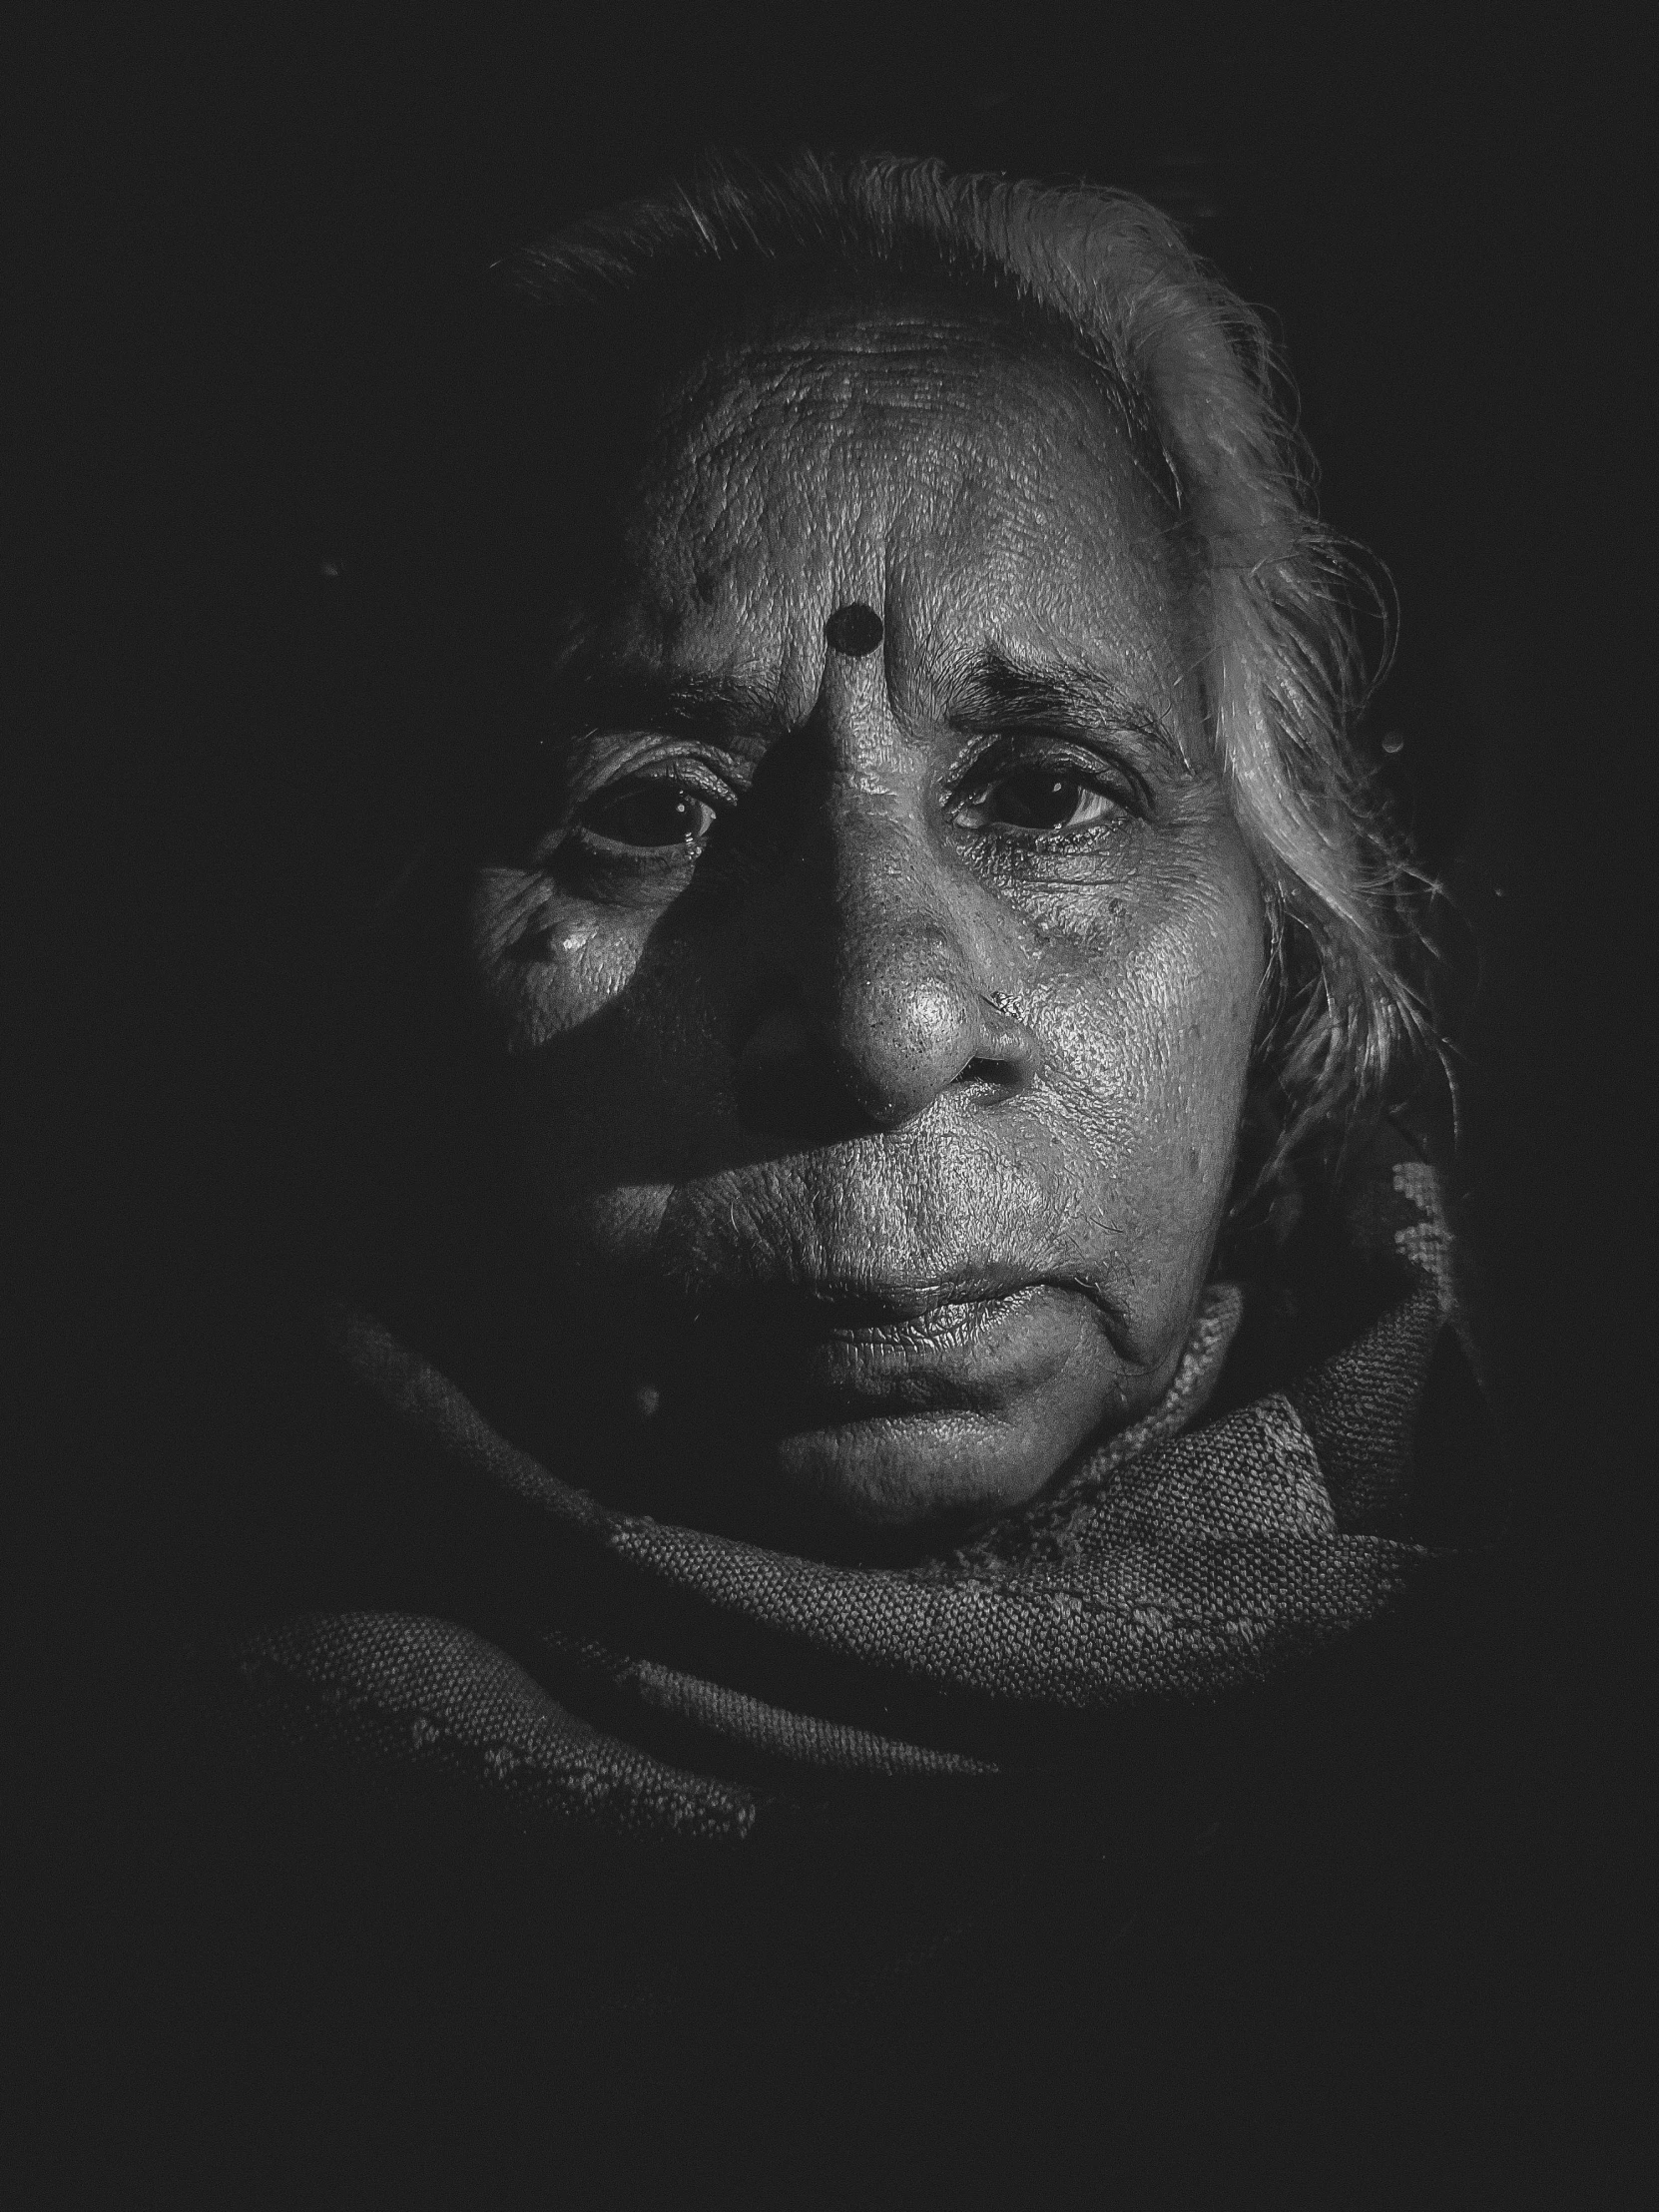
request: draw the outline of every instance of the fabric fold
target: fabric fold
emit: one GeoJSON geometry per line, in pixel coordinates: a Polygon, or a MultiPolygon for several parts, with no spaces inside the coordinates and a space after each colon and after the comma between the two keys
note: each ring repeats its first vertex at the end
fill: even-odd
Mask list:
{"type": "MultiPolygon", "coordinates": [[[[1428,1373],[1454,1320],[1443,1218],[1431,1175],[1406,1161],[1369,1185],[1348,1217],[1357,1259],[1378,1287],[1365,1326],[1322,1360],[1229,1407],[1224,1382],[1247,1302],[1234,1284],[1211,1287],[1170,1389],[1145,1420],[1087,1452],[1046,1495],[949,1554],[905,1567],[840,1566],[611,1508],[501,1436],[458,1387],[369,1313],[341,1310],[333,1343],[354,1383],[459,1505],[506,1507],[525,1545],[498,1609],[471,1623],[388,1612],[282,1621],[245,1631],[237,1653],[253,1714],[291,1743],[327,1740],[378,1764],[510,1798],[537,1818],[673,1839],[744,1839],[767,1792],[948,1779],[958,1784],[1089,1756],[1092,1731],[1167,1709],[1203,1707],[1258,1687],[1396,1610],[1457,1552],[1411,1529],[1428,1373]]],[[[500,1543],[499,1521],[482,1516],[477,1543],[500,1543]]]]}

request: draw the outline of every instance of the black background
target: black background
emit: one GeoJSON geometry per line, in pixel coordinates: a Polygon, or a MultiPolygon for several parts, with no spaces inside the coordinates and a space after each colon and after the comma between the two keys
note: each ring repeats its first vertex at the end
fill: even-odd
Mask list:
{"type": "Polygon", "coordinates": [[[14,773],[33,1034],[21,1071],[33,1239],[23,1246],[26,1458],[46,1479],[36,1644],[47,1688],[35,1795],[61,1796],[64,1733],[122,1629],[173,1598],[180,1536],[158,1500],[225,1405],[249,1248],[278,1187],[286,995],[304,971],[342,767],[341,716],[376,495],[414,448],[395,393],[455,285],[493,253],[686,164],[706,145],[877,147],[1013,172],[1126,184],[1160,201],[1281,333],[1322,468],[1323,511],[1387,565],[1400,607],[1399,653],[1367,735],[1449,892],[1446,972],[1460,1027],[1464,1200],[1481,1259],[1490,1372],[1517,1473],[1521,1574],[1544,1623],[1562,1710],[1608,1747],[1581,1880],[1611,1882],[1614,1814],[1630,1766],[1651,1430],[1636,1417],[1649,1360],[1645,1064],[1648,709],[1634,673],[1654,573],[1634,487],[1645,430],[1634,356],[1647,301],[1630,243],[1642,168],[1622,98],[1635,64],[1564,18],[1275,9],[1135,15],[1020,7],[990,29],[944,12],[772,9],[749,16],[564,7],[511,34],[467,13],[338,12],[323,24],[243,9],[164,25],[145,11],[88,11],[18,76],[12,131],[27,382],[20,417],[45,496],[19,537],[14,582],[26,684],[14,773]]]}

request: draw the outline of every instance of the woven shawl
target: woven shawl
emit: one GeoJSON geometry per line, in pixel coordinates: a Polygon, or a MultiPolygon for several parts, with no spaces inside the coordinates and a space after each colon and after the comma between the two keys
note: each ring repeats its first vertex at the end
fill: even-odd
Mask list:
{"type": "Polygon", "coordinates": [[[836,1566],[604,1506],[573,1469],[544,1464],[516,1447],[421,1354],[360,1306],[333,1313],[332,1351],[379,1424],[391,1467],[407,1469],[410,1501],[442,1500],[446,1543],[466,1557],[465,1602],[276,1612],[239,1625],[234,1649],[242,1723],[254,1741],[405,1780],[441,1800],[488,1802],[525,1828],[693,1847],[745,1847],[787,1808],[860,1790],[977,1782],[1073,1767],[1163,1714],[1249,1696],[1397,1610],[1491,1528],[1492,1500],[1446,1508],[1444,1454],[1428,1435],[1457,1341],[1450,1245],[1433,1170],[1394,1141],[1343,1206],[1346,1265],[1366,1284],[1360,1327],[1241,1398],[1236,1387],[1248,1297],[1233,1283],[1209,1288],[1168,1392],[1136,1426],[1087,1450],[1046,1494],[948,1554],[896,1569],[836,1566]]]}

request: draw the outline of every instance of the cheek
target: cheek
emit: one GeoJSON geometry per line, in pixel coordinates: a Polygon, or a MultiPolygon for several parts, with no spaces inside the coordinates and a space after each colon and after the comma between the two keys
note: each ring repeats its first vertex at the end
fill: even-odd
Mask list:
{"type": "Polygon", "coordinates": [[[640,963],[647,929],[643,918],[626,913],[596,911],[592,904],[563,894],[544,874],[495,866],[481,871],[469,901],[466,918],[468,966],[492,1028],[509,1056],[523,1057],[592,1021],[625,991],[640,963]]]}
{"type": "Polygon", "coordinates": [[[492,1090],[507,1173],[534,1221],[587,1252],[635,1253],[649,1242],[670,1188],[697,1167],[709,1140],[709,1105],[715,1095],[705,1010],[672,955],[650,943],[656,913],[606,907],[566,894],[544,875],[499,867],[481,872],[466,915],[471,974],[498,1054],[492,1090]]]}
{"type": "Polygon", "coordinates": [[[1107,1165],[1097,1202],[1111,1219],[1114,1234],[1147,1251],[1207,1248],[1226,1202],[1265,965],[1260,899],[1243,857],[1240,862],[1163,887],[1161,897],[1125,902],[1097,944],[1073,942],[1049,1012],[1067,1118],[1078,1132],[1077,1152],[1107,1165]]]}

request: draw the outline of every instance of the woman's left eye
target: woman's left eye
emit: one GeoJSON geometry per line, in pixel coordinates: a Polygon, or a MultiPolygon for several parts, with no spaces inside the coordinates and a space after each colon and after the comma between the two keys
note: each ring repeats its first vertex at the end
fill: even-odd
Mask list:
{"type": "Polygon", "coordinates": [[[717,820],[715,807],[691,787],[670,779],[642,779],[597,795],[580,810],[581,827],[592,835],[638,850],[662,849],[700,844],[708,835],[717,820]]]}
{"type": "Polygon", "coordinates": [[[1049,832],[1089,828],[1122,812],[1121,804],[1079,772],[1037,768],[1027,768],[1002,772],[970,789],[956,808],[957,819],[966,828],[977,830],[1001,828],[1030,831],[1049,832]]]}

